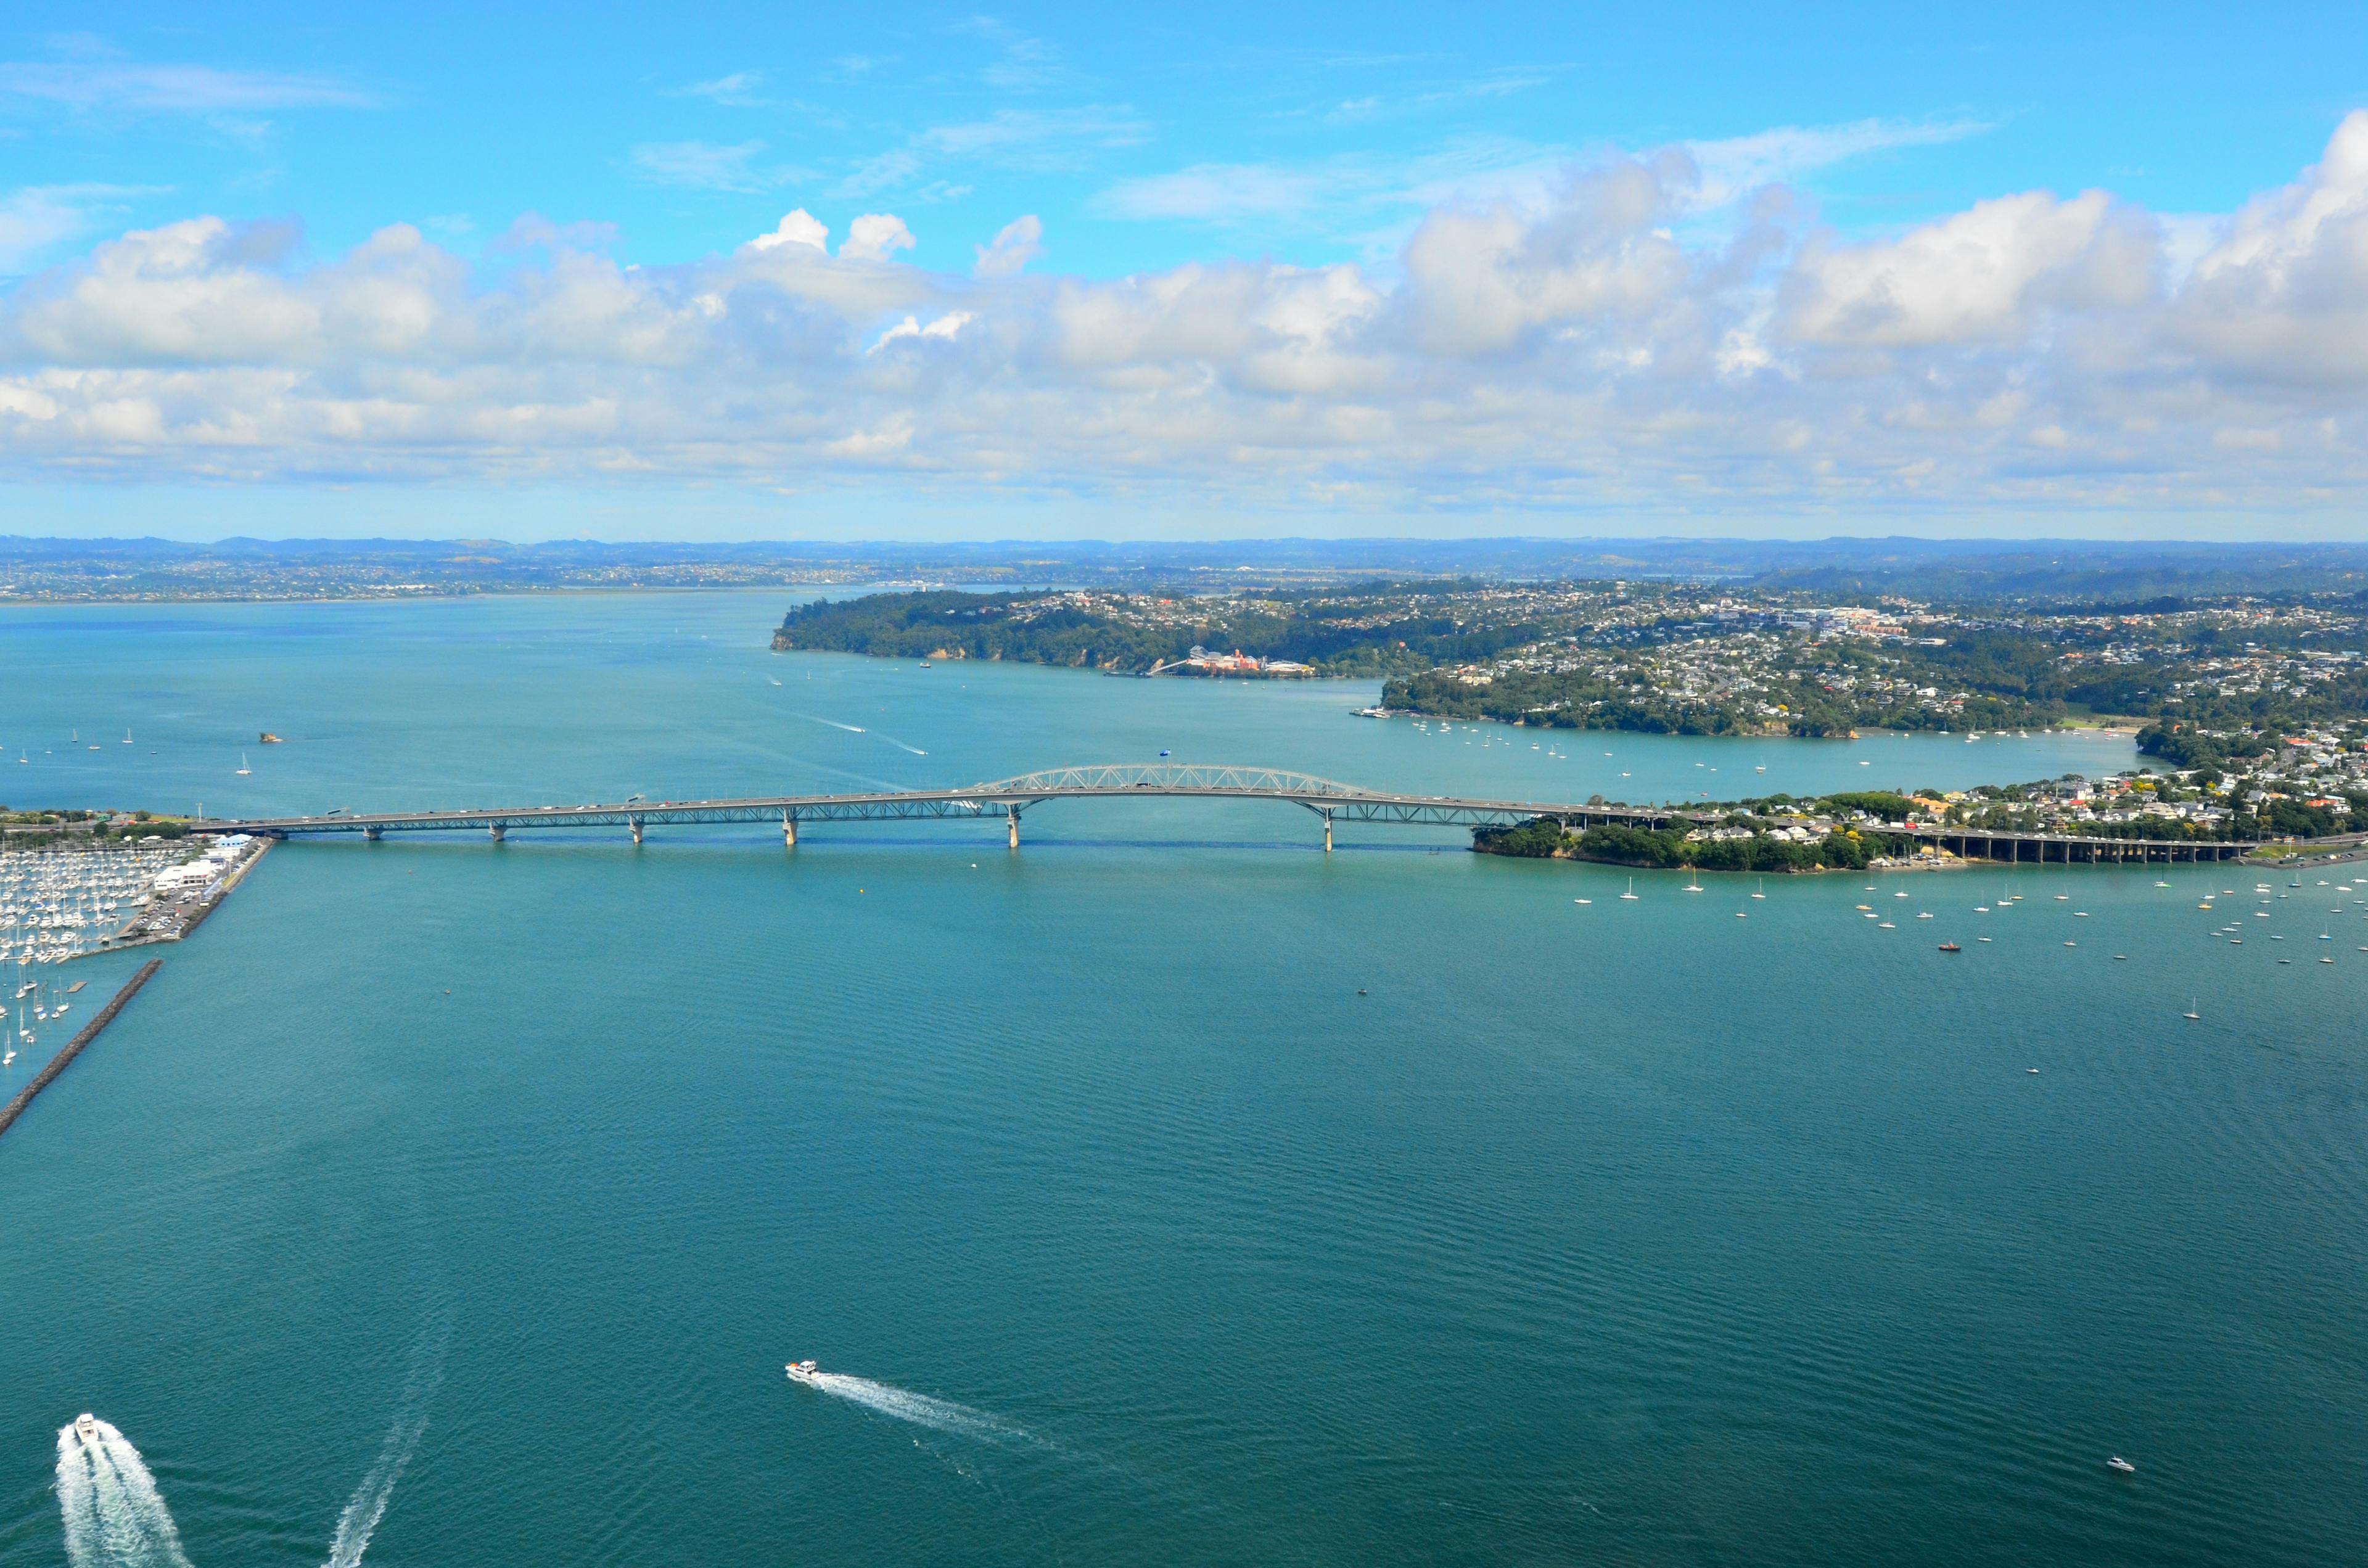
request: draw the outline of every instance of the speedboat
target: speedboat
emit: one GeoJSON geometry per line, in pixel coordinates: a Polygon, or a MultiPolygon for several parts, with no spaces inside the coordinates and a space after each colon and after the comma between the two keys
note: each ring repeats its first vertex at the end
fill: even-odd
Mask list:
{"type": "Polygon", "coordinates": [[[786,1364],[785,1370],[790,1380],[817,1387],[819,1374],[817,1365],[813,1359],[786,1364]]]}
{"type": "Polygon", "coordinates": [[[2107,1460],[2108,1468],[2123,1473],[2135,1473],[2136,1466],[2119,1456],[2112,1456],[2107,1460]]]}
{"type": "Polygon", "coordinates": [[[74,1426],[75,1436],[85,1446],[95,1449],[103,1443],[94,1415],[85,1412],[76,1417],[74,1426]]]}

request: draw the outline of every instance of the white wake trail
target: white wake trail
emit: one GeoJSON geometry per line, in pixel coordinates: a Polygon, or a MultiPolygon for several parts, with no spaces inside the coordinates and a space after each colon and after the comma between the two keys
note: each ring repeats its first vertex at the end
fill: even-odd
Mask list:
{"type": "Polygon", "coordinates": [[[813,1375],[812,1386],[896,1419],[906,1421],[939,1431],[999,1443],[1033,1441],[1028,1430],[973,1408],[846,1374],[818,1372],[813,1375]]]}
{"type": "Polygon", "coordinates": [[[416,1345],[397,1412],[378,1457],[341,1514],[326,1562],[326,1568],[357,1568],[427,1426],[427,1408],[440,1382],[453,1325],[449,1313],[433,1320],[416,1345]]]}
{"type": "Polygon", "coordinates": [[[71,1423],[59,1430],[56,1483],[69,1558],[74,1568],[190,1568],[171,1515],[138,1451],[110,1423],[96,1422],[100,1442],[94,1448],[83,1444],[71,1423]]]}

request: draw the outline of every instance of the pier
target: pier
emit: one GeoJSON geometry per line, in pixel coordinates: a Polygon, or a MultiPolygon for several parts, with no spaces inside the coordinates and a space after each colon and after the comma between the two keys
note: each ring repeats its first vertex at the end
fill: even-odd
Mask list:
{"type": "Polygon", "coordinates": [[[0,1108],[0,1135],[5,1135],[34,1100],[114,1019],[124,1006],[163,966],[161,958],[148,960],[118,993],[5,1108],[0,1108]]]}
{"type": "MultiPolygon", "coordinates": [[[[400,832],[475,831],[498,843],[511,831],[547,827],[625,827],[639,845],[650,824],[760,823],[780,824],[786,848],[799,845],[801,824],[838,821],[1005,820],[1008,847],[1019,848],[1021,813],[1052,801],[1095,799],[1176,799],[1269,801],[1303,809],[1322,819],[1324,848],[1332,849],[1335,821],[1405,825],[1477,827],[1550,818],[1577,828],[1610,823],[1650,828],[1711,826],[1724,815],[1687,808],[1560,803],[1418,795],[1369,790],[1293,771],[1243,766],[1154,763],[1060,768],[956,789],[649,802],[639,798],[621,802],[374,813],[338,811],[318,815],[192,822],[191,831],[211,834],[244,833],[278,838],[299,835],[357,834],[373,842],[400,832]]],[[[1935,824],[1884,825],[1875,831],[1918,839],[1964,856],[2030,863],[2214,860],[2237,858],[2260,846],[2251,841],[2112,839],[2068,834],[1993,832],[1935,824]]]]}

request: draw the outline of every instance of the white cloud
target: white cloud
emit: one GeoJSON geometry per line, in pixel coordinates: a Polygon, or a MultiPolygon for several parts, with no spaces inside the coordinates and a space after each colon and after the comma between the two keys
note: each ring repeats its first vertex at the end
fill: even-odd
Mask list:
{"type": "Polygon", "coordinates": [[[2094,190],[2066,201],[2040,191],[1980,202],[1964,213],[1911,231],[1895,241],[1856,245],[1813,242],[1798,259],[1788,293],[1787,325],[1798,337],[1830,344],[1897,347],[2018,337],[2030,330],[2036,312],[2047,307],[2132,305],[2151,293],[2160,254],[2159,233],[2144,215],[2094,190]]]}
{"type": "Polygon", "coordinates": [[[1740,137],[1685,143],[1701,172],[1701,199],[1704,205],[1718,205],[1762,187],[1791,182],[1834,165],[1878,152],[1947,143],[1980,135],[1992,128],[1984,121],[1959,119],[1916,121],[1871,119],[1827,127],[1780,127],[1740,137]]]}
{"type": "Polygon", "coordinates": [[[890,343],[905,338],[953,340],[974,317],[967,312],[951,312],[923,325],[916,316],[908,314],[899,323],[883,332],[866,352],[874,355],[890,343]]]}
{"type": "Polygon", "coordinates": [[[1000,109],[985,119],[943,124],[925,129],[902,144],[856,161],[837,183],[837,194],[853,199],[909,186],[934,164],[953,163],[981,165],[1027,172],[1063,172],[1085,167],[1104,151],[1136,146],[1149,137],[1150,126],[1123,107],[1092,105],[1063,109],[1000,109]]]}
{"type": "Polygon", "coordinates": [[[746,248],[754,251],[762,251],[781,246],[801,246],[821,251],[827,250],[828,228],[802,208],[793,210],[781,219],[775,231],[751,240],[746,248]]]}
{"type": "Polygon", "coordinates": [[[773,101],[764,94],[765,74],[759,71],[738,71],[712,80],[689,84],[679,90],[682,95],[703,97],[723,107],[747,108],[773,107],[773,101]]]}
{"type": "Polygon", "coordinates": [[[917,242],[903,221],[893,214],[865,214],[856,218],[850,225],[848,235],[838,254],[842,260],[888,260],[895,251],[914,248],[917,242]]]}
{"type": "Polygon", "coordinates": [[[767,147],[763,141],[753,140],[736,144],[718,145],[697,141],[643,143],[631,150],[630,164],[635,173],[655,182],[728,192],[755,193],[782,183],[781,171],[758,169],[754,161],[767,147]]]}
{"type": "Polygon", "coordinates": [[[2347,506],[2368,466],[2368,117],[2344,122],[2317,166],[2230,214],[2183,214],[2177,227],[2103,193],[2002,195],[1879,239],[1847,244],[1759,205],[1718,236],[1699,233],[1700,163],[1687,148],[1597,159],[1551,176],[1500,173],[1486,194],[1452,196],[1423,212],[1386,267],[1198,263],[1114,279],[1023,272],[1042,228],[1023,218],[981,249],[971,277],[911,266],[902,221],[866,213],[834,256],[825,226],[802,209],[727,256],[632,268],[523,222],[508,266],[482,270],[401,224],[324,263],[298,259],[290,230],[201,218],[125,233],[0,294],[0,479],[58,472],[245,479],[735,482],[762,486],[872,483],[882,470],[925,474],[932,486],[1283,505],[1350,494],[1399,508],[1811,510],[1881,522],[1939,495],[1964,508],[2289,506],[2306,494],[2347,506]]]}
{"type": "Polygon", "coordinates": [[[1041,110],[1004,108],[981,120],[939,125],[925,131],[915,140],[924,149],[957,156],[1043,163],[1066,160],[1075,147],[1120,148],[1135,146],[1149,139],[1150,125],[1123,106],[1089,105],[1068,108],[1041,110]]]}
{"type": "Polygon", "coordinates": [[[980,278],[999,278],[1017,275],[1042,253],[1042,224],[1038,216],[1025,215],[1004,227],[988,245],[975,247],[977,258],[973,274],[980,278]]]}
{"type": "Polygon", "coordinates": [[[368,108],[380,101],[375,95],[329,77],[306,74],[233,71],[195,64],[143,64],[108,60],[55,62],[0,62],[0,95],[51,102],[76,109],[131,112],[209,112],[333,108],[368,108]]]}
{"type": "Polygon", "coordinates": [[[64,242],[80,237],[95,226],[97,213],[120,206],[122,198],[156,192],[141,187],[85,184],[23,187],[0,198],[0,274],[17,271],[64,242]]]}

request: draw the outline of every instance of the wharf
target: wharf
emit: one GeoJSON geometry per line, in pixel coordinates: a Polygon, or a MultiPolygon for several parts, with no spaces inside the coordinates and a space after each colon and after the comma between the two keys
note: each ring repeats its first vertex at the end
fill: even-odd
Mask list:
{"type": "Polygon", "coordinates": [[[258,835],[233,868],[203,892],[166,905],[162,896],[109,939],[98,951],[114,951],[142,945],[180,940],[191,934],[219,907],[276,841],[270,837],[258,835]]]}
{"type": "Polygon", "coordinates": [[[163,966],[161,958],[148,960],[115,996],[109,1001],[5,1108],[0,1108],[0,1134],[6,1134],[41,1091],[112,1022],[120,1010],[163,966]]]}

